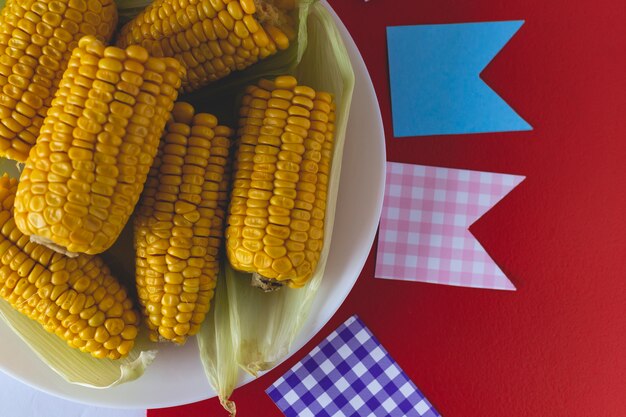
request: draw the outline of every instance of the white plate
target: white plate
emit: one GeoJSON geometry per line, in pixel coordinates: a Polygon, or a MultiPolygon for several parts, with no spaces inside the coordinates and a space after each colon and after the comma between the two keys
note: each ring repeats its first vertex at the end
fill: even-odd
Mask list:
{"type": "MultiPolygon", "coordinates": [[[[348,123],[332,242],[324,279],[312,309],[310,319],[295,342],[291,352],[295,352],[314,336],[330,319],[340,306],[352,288],[361,271],[371,248],[381,211],[385,176],[385,150],[384,135],[378,102],[368,72],[355,44],[345,27],[326,3],[335,18],[351,58],[356,78],[353,100],[348,123]]],[[[109,389],[97,390],[67,383],[38,359],[35,355],[4,323],[0,321],[0,370],[39,390],[70,400],[99,406],[125,408],[158,408],[185,404],[210,398],[216,395],[208,383],[200,361],[196,343],[192,340],[182,347],[166,345],[161,348],[155,361],[138,380],[109,389]]],[[[252,377],[245,375],[239,382],[239,386],[251,381],[252,377]]]]}

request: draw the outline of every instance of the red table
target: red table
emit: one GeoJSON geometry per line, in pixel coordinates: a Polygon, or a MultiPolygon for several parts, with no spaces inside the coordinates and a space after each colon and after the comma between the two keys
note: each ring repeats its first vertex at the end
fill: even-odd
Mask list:
{"type": "MultiPolygon", "coordinates": [[[[527,179],[470,229],[518,288],[518,292],[501,292],[374,279],[375,249],[371,253],[352,293],[327,326],[304,348],[278,368],[233,393],[240,416],[281,416],[264,390],[348,317],[357,313],[439,411],[447,417],[560,416],[626,416],[626,213],[626,7],[623,0],[599,0],[592,2],[529,0],[522,1],[384,0],[330,0],[359,47],[373,79],[385,123],[388,160],[393,161],[525,175],[527,179]],[[462,22],[521,19],[527,22],[481,75],[535,130],[524,132],[395,139],[392,132],[386,56],[385,27],[391,25],[462,22]]],[[[226,415],[216,399],[181,407],[148,412],[150,417],[226,415]]]]}

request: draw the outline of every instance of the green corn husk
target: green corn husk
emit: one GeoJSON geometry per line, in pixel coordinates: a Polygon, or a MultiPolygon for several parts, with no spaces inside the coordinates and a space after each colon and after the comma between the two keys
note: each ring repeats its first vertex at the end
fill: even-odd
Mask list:
{"type": "Polygon", "coordinates": [[[65,380],[70,383],[95,388],[107,388],[137,379],[153,361],[156,355],[154,345],[150,342],[144,328],[138,335],[133,349],[127,357],[118,360],[102,359],[93,358],[91,355],[69,347],[66,342],[54,334],[46,332],[40,324],[17,311],[6,300],[0,300],[0,316],[9,327],[29,346],[38,357],[65,380]]]}
{"type": "MultiPolygon", "coordinates": [[[[242,73],[238,84],[228,78],[228,86],[209,86],[215,89],[223,89],[233,95],[235,88],[240,92],[245,85],[261,77],[270,77],[280,74],[293,74],[301,84],[308,85],[320,91],[327,91],[334,94],[337,105],[336,134],[332,168],[330,178],[323,250],[315,273],[302,289],[283,288],[278,292],[265,293],[250,285],[250,274],[234,271],[226,261],[224,265],[230,318],[215,321],[215,327],[203,326],[198,337],[200,350],[208,377],[218,393],[221,402],[232,406],[228,399],[234,388],[236,371],[224,365],[220,373],[205,364],[216,352],[205,348],[210,345],[221,344],[224,357],[216,356],[210,359],[218,363],[232,361],[231,353],[228,349],[229,343],[234,347],[236,363],[247,372],[255,376],[271,368],[288,355],[290,348],[308,317],[312,303],[321,283],[330,247],[346,126],[354,84],[354,75],[348,54],[331,15],[324,6],[314,0],[300,2],[298,39],[285,54],[266,60],[262,72],[258,64],[253,78],[242,73]],[[223,328],[230,321],[230,329],[223,328]]],[[[224,295],[223,289],[215,296],[219,301],[224,295]]],[[[232,408],[224,407],[232,413],[232,408]]]]}
{"type": "Polygon", "coordinates": [[[222,268],[219,273],[215,296],[210,310],[201,328],[197,338],[202,363],[210,383],[215,390],[223,407],[233,416],[237,413],[234,402],[228,400],[238,381],[238,366],[233,343],[230,320],[228,292],[225,275],[222,268]]]}

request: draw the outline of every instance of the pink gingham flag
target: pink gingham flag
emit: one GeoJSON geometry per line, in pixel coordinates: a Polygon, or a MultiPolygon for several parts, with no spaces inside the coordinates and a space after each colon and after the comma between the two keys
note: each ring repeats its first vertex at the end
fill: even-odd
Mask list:
{"type": "Polygon", "coordinates": [[[513,285],[468,230],[469,226],[489,210],[525,178],[520,176],[387,162],[386,186],[379,234],[375,277],[382,278],[426,282],[450,285],[493,289],[516,290],[513,285]]]}

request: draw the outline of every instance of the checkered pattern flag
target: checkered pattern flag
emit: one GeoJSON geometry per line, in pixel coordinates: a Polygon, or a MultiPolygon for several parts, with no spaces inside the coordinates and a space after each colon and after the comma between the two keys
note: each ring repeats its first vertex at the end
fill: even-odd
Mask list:
{"type": "Polygon", "coordinates": [[[388,162],[384,200],[379,232],[375,277],[382,278],[426,282],[450,285],[509,290],[516,290],[513,285],[469,231],[469,227],[522,181],[524,177],[512,175],[388,162]]]}
{"type": "Polygon", "coordinates": [[[439,417],[438,413],[357,316],[352,316],[289,371],[275,382],[266,392],[287,417],[380,417],[384,416],[395,417],[407,416],[412,417],[439,417]]]}

